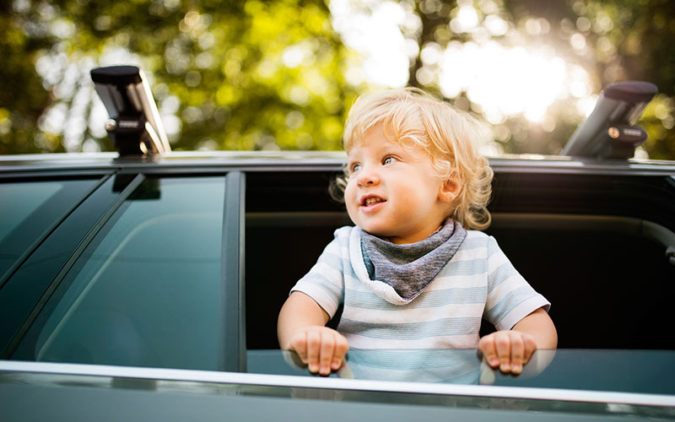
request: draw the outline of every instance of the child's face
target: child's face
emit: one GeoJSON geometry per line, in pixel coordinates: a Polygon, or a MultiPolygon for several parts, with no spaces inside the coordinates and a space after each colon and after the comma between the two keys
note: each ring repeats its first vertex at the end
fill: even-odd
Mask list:
{"type": "Polygon", "coordinates": [[[353,146],[348,152],[349,179],[345,191],[345,200],[348,213],[353,222],[367,232],[400,244],[416,242],[425,239],[436,231],[450,212],[452,201],[456,195],[458,188],[457,184],[449,181],[444,182],[435,172],[431,159],[421,147],[414,145],[403,145],[388,140],[383,132],[382,125],[378,124],[366,132],[362,140],[353,146]]]}

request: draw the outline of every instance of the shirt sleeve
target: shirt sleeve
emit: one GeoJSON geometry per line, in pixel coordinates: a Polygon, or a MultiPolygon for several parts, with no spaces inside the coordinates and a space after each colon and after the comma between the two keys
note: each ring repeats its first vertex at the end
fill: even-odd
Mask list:
{"type": "Polygon", "coordinates": [[[527,282],[517,271],[498,245],[495,239],[491,235],[488,239],[488,292],[484,316],[489,321],[499,330],[509,330],[522,319],[538,308],[544,308],[547,312],[550,307],[550,302],[530,286],[527,282]]]}
{"type": "Polygon", "coordinates": [[[304,293],[313,299],[332,319],[343,299],[344,279],[342,267],[341,249],[338,237],[328,244],[318,259],[316,263],[295,285],[291,290],[291,293],[297,291],[304,293]]]}

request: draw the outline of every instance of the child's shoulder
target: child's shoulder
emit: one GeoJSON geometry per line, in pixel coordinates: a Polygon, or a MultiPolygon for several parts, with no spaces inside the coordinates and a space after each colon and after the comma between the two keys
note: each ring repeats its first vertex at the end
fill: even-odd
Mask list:
{"type": "Polygon", "coordinates": [[[494,239],[489,235],[481,231],[475,230],[467,230],[467,234],[466,239],[467,241],[482,242],[487,242],[491,240],[489,239],[494,239]]]}
{"type": "Polygon", "coordinates": [[[497,243],[494,237],[481,231],[473,230],[467,230],[467,235],[463,243],[463,247],[472,249],[475,248],[484,248],[493,249],[494,245],[497,243]]]}

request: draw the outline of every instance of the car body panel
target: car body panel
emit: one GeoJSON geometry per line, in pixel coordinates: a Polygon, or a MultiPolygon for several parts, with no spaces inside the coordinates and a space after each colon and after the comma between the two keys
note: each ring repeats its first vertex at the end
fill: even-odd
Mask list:
{"type": "Polygon", "coordinates": [[[45,415],[46,408],[53,416],[65,416],[79,397],[78,414],[106,418],[112,409],[116,409],[114,416],[134,419],[171,420],[187,416],[207,420],[224,417],[249,420],[285,419],[321,414],[325,420],[361,419],[371,413],[377,419],[386,416],[388,420],[409,420],[414,414],[423,414],[425,420],[435,420],[442,417],[481,420],[497,417],[504,420],[528,419],[539,420],[635,420],[645,417],[655,420],[666,420],[675,416],[675,400],[672,395],[643,394],[502,386],[483,386],[397,382],[277,375],[101,366],[0,361],[0,400],[8,420],[20,420],[25,415],[45,415]],[[30,398],[51,406],[30,409],[19,393],[29,393],[30,398]]]}
{"type": "Polygon", "coordinates": [[[493,223],[489,231],[528,280],[554,303],[550,313],[559,329],[561,350],[546,373],[577,377],[556,383],[545,377],[511,379],[493,373],[494,385],[461,385],[375,380],[322,379],[285,367],[276,342],[276,315],[292,284],[309,269],[337,227],[350,223],[343,204],[330,198],[328,187],[343,170],[345,155],[340,152],[175,152],[144,158],[119,158],[114,154],[76,154],[0,157],[0,184],[78,179],[92,180],[95,186],[41,236],[0,280],[1,354],[0,371],[0,416],[7,421],[50,418],[174,420],[195,417],[206,420],[227,418],[253,420],[316,418],[317,413],[329,419],[383,418],[400,420],[423,416],[425,420],[460,418],[464,420],[655,420],[675,418],[673,383],[664,382],[675,362],[675,340],[669,334],[673,323],[669,305],[675,291],[675,271],[666,254],[675,241],[675,163],[524,156],[489,159],[495,173],[491,205],[493,223]],[[28,340],[60,300],[60,284],[69,278],[80,260],[132,200],[154,200],[132,196],[146,180],[163,178],[220,179],[224,186],[221,268],[217,293],[222,334],[216,341],[221,358],[215,371],[166,368],[150,361],[145,367],[89,365],[37,362],[28,340]],[[595,378],[609,380],[591,389],[595,378]]]}

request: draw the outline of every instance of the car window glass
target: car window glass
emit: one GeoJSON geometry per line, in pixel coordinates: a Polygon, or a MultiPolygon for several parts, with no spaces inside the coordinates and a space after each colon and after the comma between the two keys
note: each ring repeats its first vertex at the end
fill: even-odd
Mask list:
{"type": "Polygon", "coordinates": [[[12,229],[20,224],[31,212],[37,208],[62,188],[62,183],[54,182],[46,182],[44,183],[31,183],[9,184],[0,186],[0,193],[2,196],[4,205],[0,210],[0,243],[12,229]]]}
{"type": "Polygon", "coordinates": [[[38,336],[34,353],[36,360],[50,361],[198,369],[217,369],[220,326],[219,313],[222,233],[225,179],[220,178],[168,178],[147,180],[134,191],[92,242],[63,282],[59,291],[46,311],[49,315],[38,336]]]}
{"type": "Polygon", "coordinates": [[[95,184],[97,180],[69,180],[65,181],[47,181],[10,183],[0,184],[0,249],[0,276],[35,242],[88,192],[95,184]]]}
{"type": "MultiPolygon", "coordinates": [[[[663,375],[664,368],[670,368],[675,358],[675,351],[667,350],[570,349],[549,350],[541,349],[536,351],[519,376],[502,374],[497,370],[489,368],[476,349],[396,350],[375,350],[353,349],[348,352],[345,364],[329,376],[337,378],[384,381],[471,385],[488,385],[573,390],[582,390],[671,395],[675,393],[675,378],[663,375]]],[[[284,375],[311,376],[306,366],[293,351],[269,350],[247,350],[247,369],[249,373],[284,375]]]]}

